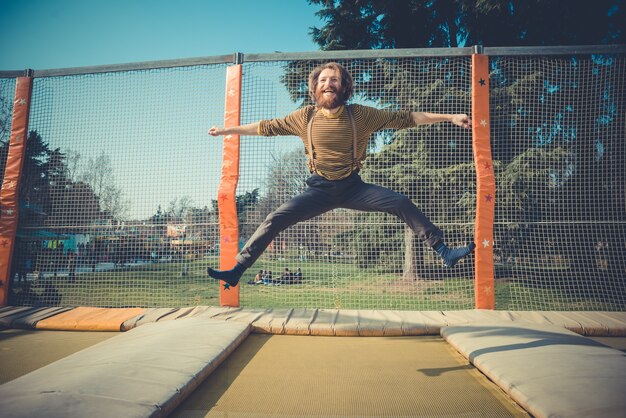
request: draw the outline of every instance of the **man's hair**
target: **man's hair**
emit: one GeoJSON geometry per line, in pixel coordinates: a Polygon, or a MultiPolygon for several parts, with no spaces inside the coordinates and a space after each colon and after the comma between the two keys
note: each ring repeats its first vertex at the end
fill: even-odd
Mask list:
{"type": "Polygon", "coordinates": [[[353,79],[350,73],[340,64],[336,62],[328,62],[317,67],[312,70],[309,76],[309,94],[314,103],[316,101],[315,94],[318,82],[319,76],[324,69],[332,69],[339,72],[341,79],[341,99],[344,103],[350,99],[353,93],[354,85],[353,79]]]}

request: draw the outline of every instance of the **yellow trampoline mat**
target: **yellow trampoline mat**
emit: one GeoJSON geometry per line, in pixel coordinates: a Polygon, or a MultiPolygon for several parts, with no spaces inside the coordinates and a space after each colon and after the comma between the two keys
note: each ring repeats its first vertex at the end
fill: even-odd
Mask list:
{"type": "Polygon", "coordinates": [[[277,336],[253,334],[209,376],[207,380],[178,407],[171,417],[431,417],[520,417],[528,415],[442,339],[438,337],[337,337],[277,336]]]}
{"type": "Polygon", "coordinates": [[[26,374],[48,364],[119,334],[115,332],[82,332],[60,331],[44,331],[13,329],[0,330],[0,385],[26,374]]]}

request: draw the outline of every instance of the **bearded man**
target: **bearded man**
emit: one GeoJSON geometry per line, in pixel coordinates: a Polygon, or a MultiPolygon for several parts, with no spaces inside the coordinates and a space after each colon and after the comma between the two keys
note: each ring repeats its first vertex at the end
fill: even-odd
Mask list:
{"type": "Polygon", "coordinates": [[[392,214],[403,220],[424,243],[438,253],[446,267],[453,267],[459,260],[472,252],[475,247],[474,243],[458,248],[448,248],[443,240],[443,232],[437,227],[404,195],[383,187],[363,182],[359,173],[367,154],[367,147],[370,136],[376,131],[383,129],[405,129],[419,125],[450,122],[467,130],[472,123],[466,114],[440,114],[404,111],[387,111],[356,104],[346,104],[353,92],[353,79],[349,72],[338,63],[330,62],[315,68],[309,76],[309,93],[315,104],[301,108],[283,118],[264,120],[250,124],[225,128],[213,127],[208,130],[211,137],[232,134],[270,136],[287,135],[300,137],[304,143],[308,166],[312,174],[306,181],[308,188],[269,214],[236,257],[236,266],[229,270],[208,269],[209,276],[236,286],[245,270],[251,267],[275,237],[288,227],[336,208],[345,208],[364,211],[379,211],[392,214]]]}

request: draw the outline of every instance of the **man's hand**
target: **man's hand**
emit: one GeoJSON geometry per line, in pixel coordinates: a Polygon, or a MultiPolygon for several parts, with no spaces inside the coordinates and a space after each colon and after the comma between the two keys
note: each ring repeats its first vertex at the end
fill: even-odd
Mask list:
{"type": "Polygon", "coordinates": [[[411,116],[413,120],[416,125],[421,125],[438,123],[443,122],[450,122],[454,124],[463,128],[467,129],[471,126],[471,122],[469,117],[465,114],[443,114],[423,112],[411,112],[411,116]]]}
{"type": "Polygon", "coordinates": [[[466,129],[470,128],[471,124],[471,121],[467,114],[457,114],[453,115],[450,121],[454,124],[458,126],[466,129]]]}
{"type": "Polygon", "coordinates": [[[220,136],[224,134],[223,128],[219,128],[219,127],[214,126],[209,129],[208,134],[212,136],[220,136]]]}

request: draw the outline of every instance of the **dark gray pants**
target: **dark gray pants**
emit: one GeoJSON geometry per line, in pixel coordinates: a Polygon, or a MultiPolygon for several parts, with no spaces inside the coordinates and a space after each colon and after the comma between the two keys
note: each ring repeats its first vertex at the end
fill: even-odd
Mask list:
{"type": "Polygon", "coordinates": [[[406,196],[383,187],[363,182],[356,172],[344,180],[332,181],[315,174],[307,179],[308,188],[301,194],[293,198],[268,215],[245,245],[242,251],[237,255],[236,260],[247,268],[251,267],[258,258],[272,241],[280,232],[297,223],[314,217],[336,208],[344,208],[365,211],[378,211],[392,214],[403,220],[426,245],[432,246],[442,238],[443,234],[406,196]]]}

